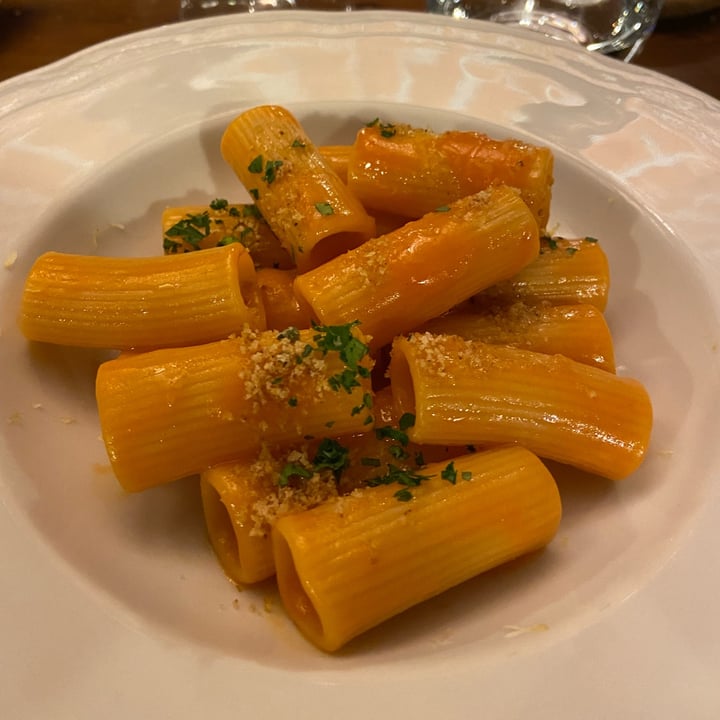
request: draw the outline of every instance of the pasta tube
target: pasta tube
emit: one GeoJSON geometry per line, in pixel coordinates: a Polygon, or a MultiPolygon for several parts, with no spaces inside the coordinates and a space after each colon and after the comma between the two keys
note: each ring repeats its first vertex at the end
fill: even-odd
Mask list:
{"type": "Polygon", "coordinates": [[[310,328],[312,320],[312,314],[306,304],[299,301],[294,292],[293,284],[298,272],[291,270],[279,270],[260,267],[257,271],[257,284],[265,313],[267,329],[283,330],[289,327],[304,328],[310,328]]]}
{"type": "Polygon", "coordinates": [[[350,153],[350,145],[329,145],[327,146],[320,146],[319,150],[324,159],[343,182],[347,182],[348,165],[350,153]]]}
{"type": "Polygon", "coordinates": [[[468,340],[479,340],[486,343],[507,345],[548,354],[560,354],[577,361],[596,366],[610,372],[615,372],[613,340],[603,313],[592,305],[527,305],[523,303],[516,303],[509,306],[482,313],[457,312],[448,314],[430,321],[423,326],[422,331],[438,334],[457,335],[468,340]]]}
{"type": "Polygon", "coordinates": [[[231,204],[223,199],[216,199],[206,206],[183,206],[166,208],[162,215],[163,249],[166,254],[199,250],[238,242],[247,248],[256,266],[285,269],[295,266],[290,257],[271,230],[255,205],[249,204],[231,204]]]}
{"type": "Polygon", "coordinates": [[[240,331],[246,325],[255,329],[265,329],[264,311],[257,289],[254,265],[246,249],[236,244],[203,252],[145,258],[113,258],[75,255],[50,252],[43,254],[34,264],[25,283],[19,320],[21,331],[30,340],[74,346],[119,349],[142,349],[197,344],[216,340],[240,331]]]}
{"type": "Polygon", "coordinates": [[[536,456],[523,448],[513,447],[473,454],[425,467],[423,481],[412,489],[412,497],[401,503],[396,484],[368,488],[301,513],[280,517],[273,530],[272,539],[279,590],[287,612],[308,640],[326,652],[335,651],[356,636],[404,610],[493,567],[547,545],[556,533],[561,514],[560,496],[552,476],[536,456]]]}
{"type": "Polygon", "coordinates": [[[398,338],[393,345],[390,373],[393,398],[400,411],[415,414],[415,424],[408,432],[410,439],[417,442],[458,444],[465,443],[493,444],[513,442],[523,445],[540,456],[613,479],[620,479],[632,473],[642,462],[649,443],[652,425],[652,409],[649,397],[641,383],[564,357],[464,340],[458,337],[416,334],[408,338],[398,338]]]}
{"type": "Polygon", "coordinates": [[[539,256],[515,276],[497,284],[471,299],[470,304],[482,308],[502,302],[548,303],[562,305],[581,304],[592,304],[603,312],[606,308],[610,284],[609,267],[607,257],[600,244],[593,238],[581,238],[571,239],[542,237],[539,256]]]}
{"type": "Polygon", "coordinates": [[[314,314],[321,322],[331,324],[359,319],[364,332],[370,336],[372,347],[377,348],[387,343],[396,335],[412,329],[444,312],[483,289],[516,273],[538,255],[538,228],[526,205],[512,189],[498,187],[457,201],[443,211],[433,212],[389,234],[369,241],[313,270],[299,275],[295,282],[296,295],[311,307],[314,314]]]}
{"type": "Polygon", "coordinates": [[[252,463],[248,461],[239,461],[210,468],[201,474],[201,496],[205,521],[209,539],[220,564],[228,578],[239,584],[257,583],[274,575],[275,569],[269,533],[255,532],[255,522],[253,518],[253,505],[269,492],[252,469],[252,463]]]}
{"type": "Polygon", "coordinates": [[[314,267],[339,254],[362,243],[375,233],[375,223],[312,143],[297,120],[285,109],[278,106],[261,106],[247,110],[229,124],[221,140],[221,151],[224,158],[253,197],[260,211],[292,257],[301,271],[314,267]]]}
{"type": "Polygon", "coordinates": [[[348,186],[370,211],[384,210],[415,219],[438,207],[496,185],[507,185],[518,189],[541,229],[545,228],[549,218],[553,172],[553,157],[549,148],[533,146],[514,140],[494,140],[480,133],[455,131],[438,134],[404,125],[388,125],[377,122],[358,132],[348,160],[348,186]]]}
{"type": "Polygon", "coordinates": [[[337,435],[360,432],[372,421],[369,359],[363,337],[354,325],[281,333],[244,331],[239,337],[194,347],[167,349],[128,355],[103,363],[97,373],[96,394],[103,439],[115,474],[124,489],[134,492],[200,472],[215,465],[248,457],[257,452],[263,443],[291,443],[309,435],[322,435],[330,426],[337,435]]]}

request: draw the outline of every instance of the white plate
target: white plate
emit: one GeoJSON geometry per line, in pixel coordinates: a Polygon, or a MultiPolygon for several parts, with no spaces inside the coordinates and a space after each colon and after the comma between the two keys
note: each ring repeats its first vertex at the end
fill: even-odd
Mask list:
{"type": "Polygon", "coordinates": [[[719,331],[720,103],[664,77],[539,38],[489,25],[397,13],[320,14],[294,12],[235,16],[167,27],[110,42],[0,86],[0,260],[0,385],[0,574],[0,715],[9,718],[296,718],[716,718],[720,710],[720,628],[715,613],[720,590],[720,444],[717,440],[720,390],[719,331]],[[385,625],[334,658],[315,651],[289,626],[270,588],[239,593],[223,578],[205,540],[193,481],[124,497],[107,469],[94,406],[93,381],[99,353],[27,346],[14,326],[23,279],[36,255],[47,249],[108,254],[151,254],[159,251],[159,215],[164,205],[241,193],[219,156],[218,139],[225,123],[243,107],[265,102],[284,104],[296,111],[318,143],[346,141],[359,123],[380,116],[435,128],[475,128],[550,144],[557,161],[553,216],[558,231],[600,237],[610,256],[614,281],[608,317],[615,334],[620,371],[642,379],[652,396],[657,419],[649,457],[640,472],[621,483],[561,481],[566,510],[559,536],[543,555],[477,579],[385,625]]]}

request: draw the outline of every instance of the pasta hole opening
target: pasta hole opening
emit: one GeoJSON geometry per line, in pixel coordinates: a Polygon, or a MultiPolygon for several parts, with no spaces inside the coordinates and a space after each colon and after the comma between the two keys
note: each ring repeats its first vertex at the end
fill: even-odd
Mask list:
{"type": "Polygon", "coordinates": [[[254,329],[266,329],[266,314],[261,292],[257,284],[249,282],[240,282],[240,292],[248,312],[248,324],[254,329]]]}
{"type": "Polygon", "coordinates": [[[309,255],[308,267],[314,268],[319,266],[348,251],[357,247],[367,240],[367,234],[352,232],[334,234],[326,237],[317,242],[312,249],[309,255]]]}
{"type": "Polygon", "coordinates": [[[242,582],[243,571],[237,539],[231,517],[222,499],[221,495],[209,482],[201,480],[201,498],[209,539],[218,560],[226,575],[235,582],[242,582]]]}
{"type": "Polygon", "coordinates": [[[323,647],[324,629],[320,616],[305,588],[295,563],[290,546],[281,532],[276,527],[273,531],[273,551],[275,560],[278,588],[287,614],[305,636],[318,647],[323,647]]]}
{"type": "Polygon", "coordinates": [[[391,362],[391,382],[393,402],[394,407],[399,416],[408,413],[416,415],[416,402],[413,379],[409,364],[405,356],[396,349],[393,354],[391,362]]]}

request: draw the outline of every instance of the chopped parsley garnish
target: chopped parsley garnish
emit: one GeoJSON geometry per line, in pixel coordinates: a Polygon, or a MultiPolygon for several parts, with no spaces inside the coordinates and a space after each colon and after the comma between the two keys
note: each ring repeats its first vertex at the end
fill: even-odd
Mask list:
{"type": "Polygon", "coordinates": [[[227,200],[221,198],[217,198],[210,202],[209,206],[212,210],[217,211],[223,211],[228,209],[229,204],[227,200]]]}
{"type": "MultiPolygon", "coordinates": [[[[293,326],[292,325],[278,334],[278,339],[287,339],[293,342],[297,342],[301,337],[299,329],[293,326]]],[[[313,350],[310,348],[310,352],[313,350]]]]}
{"type": "Polygon", "coordinates": [[[448,481],[452,484],[455,484],[457,480],[457,472],[454,466],[454,462],[452,460],[441,472],[441,478],[448,481]]]}
{"type": "Polygon", "coordinates": [[[253,188],[248,190],[248,192],[252,198],[256,201],[259,199],[259,191],[257,188],[253,188]]]}
{"type": "Polygon", "coordinates": [[[330,351],[338,352],[340,358],[346,366],[343,371],[328,378],[328,383],[333,390],[338,391],[342,389],[351,394],[353,388],[360,385],[358,377],[367,378],[371,374],[367,367],[359,364],[369,353],[368,346],[352,334],[352,328],[359,323],[355,322],[343,325],[331,326],[320,326],[313,323],[313,328],[317,333],[312,337],[317,349],[325,355],[330,351]]]}
{"type": "Polygon", "coordinates": [[[258,155],[251,161],[247,168],[249,172],[254,174],[258,174],[262,173],[264,164],[262,155],[258,155]]]}
{"type": "Polygon", "coordinates": [[[220,239],[217,244],[219,246],[224,246],[232,244],[232,243],[241,242],[241,239],[231,235],[227,235],[220,239]]]}
{"type": "Polygon", "coordinates": [[[474,474],[470,471],[462,471],[461,476],[462,480],[468,481],[472,479],[473,475],[474,474]]]}
{"type": "Polygon", "coordinates": [[[315,204],[315,208],[321,215],[325,216],[329,216],[334,214],[334,210],[332,206],[329,202],[319,202],[315,204]]]}
{"type": "Polygon", "coordinates": [[[196,248],[203,239],[209,235],[211,231],[209,212],[204,212],[197,214],[189,214],[169,228],[164,234],[170,238],[178,238],[196,248]]]}
{"type": "MultiPolygon", "coordinates": [[[[249,205],[247,204],[243,206],[242,212],[244,216],[249,217],[253,217],[259,219],[263,218],[258,208],[254,205],[249,205]]],[[[237,216],[240,214],[237,208],[231,207],[229,213],[230,215],[237,216]]]]}
{"type": "Polygon", "coordinates": [[[409,442],[409,438],[406,432],[392,426],[384,426],[375,429],[376,438],[380,440],[385,439],[393,440],[403,446],[407,446],[409,442]]]}
{"type": "Polygon", "coordinates": [[[306,144],[299,138],[295,138],[292,143],[291,146],[293,148],[305,148],[306,144]]]}
{"type": "Polygon", "coordinates": [[[591,243],[595,243],[599,242],[598,239],[591,236],[587,236],[583,239],[586,241],[591,243]]]}
{"type": "Polygon", "coordinates": [[[386,138],[390,138],[396,135],[397,131],[396,127],[391,123],[382,123],[379,118],[375,118],[375,119],[367,123],[366,122],[366,127],[378,127],[380,131],[380,135],[386,138]]]}
{"type": "Polygon", "coordinates": [[[450,206],[446,204],[445,205],[437,206],[439,207],[435,208],[435,212],[449,212],[450,208],[450,206]]]}
{"type": "Polygon", "coordinates": [[[283,164],[283,160],[275,160],[273,161],[267,161],[265,164],[265,169],[264,173],[263,178],[268,185],[273,183],[275,180],[277,175],[277,171],[283,164]]]}
{"type": "Polygon", "coordinates": [[[367,485],[371,487],[375,487],[383,485],[390,485],[396,483],[404,486],[401,490],[397,491],[394,495],[398,500],[405,501],[411,500],[413,496],[409,488],[417,487],[425,480],[430,479],[433,475],[423,475],[413,471],[388,463],[387,466],[387,472],[383,475],[374,477],[367,481],[367,485]]]}
{"type": "Polygon", "coordinates": [[[288,405],[292,407],[297,407],[298,403],[298,401],[297,397],[293,396],[288,399],[288,405]]]}
{"type": "Polygon", "coordinates": [[[316,470],[326,469],[331,470],[335,479],[339,480],[344,469],[348,467],[349,463],[349,449],[335,440],[328,438],[324,438],[320,443],[312,462],[316,470]]]}
{"type": "Polygon", "coordinates": [[[567,247],[566,249],[566,253],[571,256],[575,254],[578,250],[578,248],[576,247],[567,247]]]}
{"type": "Polygon", "coordinates": [[[281,487],[287,487],[293,477],[304,479],[308,479],[313,476],[313,472],[300,463],[290,462],[284,466],[279,475],[277,483],[281,487]]]}
{"type": "Polygon", "coordinates": [[[405,459],[410,456],[407,451],[403,447],[399,445],[391,445],[389,448],[389,453],[397,460],[401,460],[405,459]]]}
{"type": "Polygon", "coordinates": [[[364,393],[362,401],[360,405],[353,407],[351,414],[353,416],[360,413],[364,408],[372,409],[373,405],[373,398],[371,393],[364,393]]]}

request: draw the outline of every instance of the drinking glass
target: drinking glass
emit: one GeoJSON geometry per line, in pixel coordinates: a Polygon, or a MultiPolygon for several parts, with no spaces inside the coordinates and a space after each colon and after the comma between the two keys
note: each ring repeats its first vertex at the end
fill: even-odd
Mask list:
{"type": "Polygon", "coordinates": [[[662,0],[426,0],[427,11],[459,18],[476,18],[538,31],[552,38],[570,40],[592,51],[615,56],[628,61],[635,57],[648,37],[654,29],[662,9],[662,0]]]}

